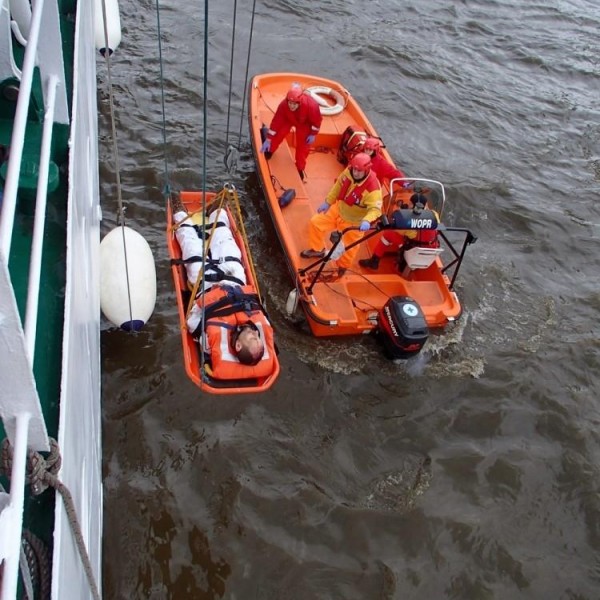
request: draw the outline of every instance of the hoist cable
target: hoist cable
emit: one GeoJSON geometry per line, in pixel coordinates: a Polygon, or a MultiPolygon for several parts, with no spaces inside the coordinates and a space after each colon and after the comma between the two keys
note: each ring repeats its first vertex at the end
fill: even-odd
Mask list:
{"type": "MultiPolygon", "coordinates": [[[[205,0],[204,22],[204,34],[203,79],[203,123],[202,146],[202,199],[204,208],[206,208],[207,203],[206,192],[207,194],[206,178],[207,170],[206,166],[207,150],[207,121],[208,87],[207,83],[208,75],[208,32],[209,4],[208,0],[205,0]]],[[[204,372],[205,360],[205,349],[206,339],[203,335],[201,339],[200,366],[201,372],[204,372]]],[[[206,266],[206,262],[207,246],[205,245],[203,250],[201,272],[205,274],[206,266]]],[[[206,210],[202,210],[202,230],[206,231],[206,210]]],[[[201,312],[201,322],[205,323],[205,303],[202,301],[201,312]]],[[[200,294],[204,295],[206,288],[204,275],[202,278],[200,294]]]]}
{"type": "Polygon", "coordinates": [[[160,87],[161,97],[162,127],[163,148],[164,170],[164,176],[165,180],[163,192],[166,202],[168,202],[170,198],[171,189],[170,189],[169,170],[167,154],[166,127],[166,117],[165,102],[164,83],[163,60],[161,37],[160,13],[159,0],[156,1],[157,25],[158,46],[160,75],[160,87]]]}
{"type": "Polygon", "coordinates": [[[233,17],[232,32],[231,55],[230,60],[229,83],[227,118],[226,135],[225,145],[227,149],[229,141],[229,131],[231,106],[233,75],[233,68],[235,48],[236,27],[237,11],[237,0],[234,0],[233,17]]]}
{"type": "Polygon", "coordinates": [[[108,38],[108,28],[105,1],[102,0],[102,9],[105,47],[104,56],[106,61],[109,92],[109,97],[110,115],[116,176],[118,211],[118,222],[120,222],[124,257],[125,273],[127,289],[127,296],[130,320],[130,331],[135,331],[133,320],[133,316],[131,296],[131,291],[125,234],[125,220],[121,188],[120,169],[115,120],[110,58],[112,52],[109,47],[108,38]]]}
{"type": "MultiPolygon", "coordinates": [[[[249,70],[251,53],[252,44],[253,30],[255,15],[256,4],[256,0],[253,0],[253,4],[251,21],[249,38],[248,47],[246,68],[245,77],[244,81],[248,81],[249,70]]],[[[240,119],[240,126],[238,140],[238,148],[241,144],[244,115],[246,99],[247,86],[244,85],[244,89],[242,103],[242,111],[240,119]]]]}

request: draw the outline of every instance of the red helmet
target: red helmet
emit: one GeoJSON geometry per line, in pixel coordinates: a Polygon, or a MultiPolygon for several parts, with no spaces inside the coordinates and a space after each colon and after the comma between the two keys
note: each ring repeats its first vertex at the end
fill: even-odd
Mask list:
{"type": "Polygon", "coordinates": [[[378,138],[369,137],[364,143],[363,147],[364,151],[371,151],[377,153],[382,146],[381,142],[378,138]]]}
{"type": "Polygon", "coordinates": [[[289,91],[287,93],[286,97],[287,101],[291,101],[297,103],[299,102],[303,92],[302,87],[298,84],[293,84],[289,91]]]}
{"type": "Polygon", "coordinates": [[[350,167],[362,171],[369,172],[372,165],[372,161],[370,156],[364,152],[360,152],[353,157],[350,162],[350,167]]]}

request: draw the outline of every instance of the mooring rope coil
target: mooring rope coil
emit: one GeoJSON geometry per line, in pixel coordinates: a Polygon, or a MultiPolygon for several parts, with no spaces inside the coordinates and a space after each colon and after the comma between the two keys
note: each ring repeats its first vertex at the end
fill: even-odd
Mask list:
{"type": "MultiPolygon", "coordinates": [[[[39,495],[49,487],[52,487],[60,493],[64,503],[67,516],[91,590],[94,600],[100,600],[100,596],[86,548],[73,499],[69,489],[57,477],[62,461],[58,444],[53,438],[49,438],[50,446],[50,453],[46,459],[39,452],[29,451],[26,466],[26,482],[30,484],[32,494],[39,495]]],[[[0,472],[9,477],[12,470],[13,450],[9,440],[5,438],[2,443],[0,455],[0,472]]]]}

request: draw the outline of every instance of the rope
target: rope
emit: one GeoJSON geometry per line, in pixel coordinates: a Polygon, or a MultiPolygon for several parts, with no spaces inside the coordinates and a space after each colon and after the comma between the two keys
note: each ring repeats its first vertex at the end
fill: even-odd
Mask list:
{"type": "Polygon", "coordinates": [[[167,204],[169,202],[171,191],[169,177],[169,171],[166,147],[167,149],[166,132],[166,119],[163,65],[161,35],[160,15],[159,0],[156,0],[157,23],[158,45],[160,72],[161,109],[162,123],[162,127],[164,170],[165,186],[163,190],[163,195],[167,204]]]}
{"type": "MultiPolygon", "coordinates": [[[[256,0],[253,0],[253,4],[251,21],[249,39],[248,47],[246,68],[245,77],[245,81],[248,81],[249,67],[250,63],[251,49],[252,45],[253,29],[255,16],[256,0]]],[[[244,90],[242,102],[242,112],[240,120],[240,126],[238,138],[238,146],[241,145],[242,130],[244,115],[246,100],[246,86],[244,86],[244,90]]]]}
{"type": "MultiPolygon", "coordinates": [[[[207,116],[208,94],[208,32],[209,10],[209,0],[205,0],[204,23],[203,65],[203,108],[202,106],[203,120],[202,149],[202,195],[203,201],[206,205],[206,176],[207,170],[206,166],[207,150],[207,116]]],[[[200,371],[204,372],[205,361],[204,342],[204,336],[201,336],[201,341],[202,350],[200,353],[200,371]]],[[[206,262],[206,249],[203,253],[201,272],[205,272],[206,262]]],[[[206,230],[206,211],[202,211],[202,230],[206,230]]],[[[201,311],[201,322],[205,323],[205,306],[202,302],[201,311]]],[[[201,294],[204,296],[206,289],[204,278],[202,276],[201,294]]],[[[197,286],[196,284],[192,295],[191,302],[195,298],[197,286]]]]}
{"type": "MultiPolygon", "coordinates": [[[[35,600],[35,598],[45,599],[50,598],[51,590],[51,563],[49,554],[49,550],[45,543],[30,531],[25,529],[23,530],[21,554],[21,561],[25,561],[25,568],[29,578],[29,582],[24,584],[25,588],[31,583],[31,595],[27,595],[27,600],[35,600]]],[[[22,569],[21,573],[24,580],[24,572],[22,569]]]]}
{"type": "MultiPolygon", "coordinates": [[[[26,468],[26,482],[30,484],[33,495],[39,495],[50,486],[59,492],[63,499],[67,516],[93,596],[94,600],[100,600],[100,596],[82,534],[72,496],[68,488],[58,479],[57,474],[60,469],[61,463],[60,450],[57,443],[53,438],[49,438],[50,446],[50,452],[47,458],[42,457],[40,453],[29,450],[26,468]]],[[[12,470],[13,449],[7,437],[2,442],[0,458],[0,471],[9,476],[12,470]]]]}
{"type": "MultiPolygon", "coordinates": [[[[236,27],[237,17],[237,0],[234,3],[232,26],[232,38],[230,65],[229,82],[229,95],[227,115],[226,146],[226,150],[224,158],[224,164],[230,174],[236,171],[242,136],[246,96],[246,86],[244,86],[243,93],[243,97],[237,148],[229,143],[229,132],[232,92],[233,72],[233,68],[235,49],[236,27]]],[[[245,77],[246,82],[248,79],[252,42],[253,28],[255,16],[256,0],[253,3],[247,58],[245,77]]]]}
{"type": "Polygon", "coordinates": [[[231,54],[230,61],[229,82],[229,86],[227,118],[226,135],[226,147],[228,147],[229,137],[229,128],[230,120],[231,104],[233,73],[234,52],[235,46],[236,29],[237,11],[237,0],[235,0],[234,3],[233,13],[232,34],[231,54]]]}
{"type": "Polygon", "coordinates": [[[236,31],[237,11],[237,0],[234,1],[233,18],[231,41],[232,39],[231,50],[229,81],[228,106],[227,115],[226,138],[226,149],[224,157],[224,164],[228,172],[231,173],[236,172],[239,154],[239,150],[232,145],[229,144],[229,130],[232,94],[233,70],[236,31]]]}
{"type": "Polygon", "coordinates": [[[118,214],[117,220],[121,225],[122,238],[125,266],[125,272],[127,287],[127,294],[130,322],[130,331],[134,331],[130,283],[127,254],[127,248],[125,238],[125,220],[121,188],[119,159],[114,111],[113,91],[112,82],[110,57],[111,53],[109,49],[107,21],[105,0],[102,0],[102,9],[105,47],[107,50],[104,54],[107,67],[110,112],[112,135],[114,159],[115,159],[116,182],[117,188],[118,214]]]}
{"type": "Polygon", "coordinates": [[[20,549],[19,563],[19,567],[22,579],[26,597],[29,600],[35,600],[32,576],[31,572],[32,568],[30,565],[30,555],[26,553],[25,547],[23,541],[22,541],[20,549]]]}
{"type": "Polygon", "coordinates": [[[250,267],[251,272],[259,299],[262,305],[262,298],[259,287],[258,280],[249,246],[248,238],[246,232],[237,191],[233,185],[229,184],[224,187],[236,210],[236,217],[238,228],[241,232],[242,237],[250,267]]]}

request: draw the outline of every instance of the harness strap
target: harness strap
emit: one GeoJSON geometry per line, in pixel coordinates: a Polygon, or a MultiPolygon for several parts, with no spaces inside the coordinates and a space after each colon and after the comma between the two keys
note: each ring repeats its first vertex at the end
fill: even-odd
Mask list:
{"type": "Polygon", "coordinates": [[[212,321],[207,321],[206,326],[210,325],[219,326],[226,329],[231,331],[235,330],[238,326],[222,321],[214,321],[210,320],[212,321]]]}
{"type": "Polygon", "coordinates": [[[235,276],[224,273],[220,268],[216,267],[214,269],[215,273],[206,273],[204,279],[206,281],[214,283],[222,281],[230,281],[237,284],[241,286],[244,285],[244,282],[235,276]]]}
{"type": "MultiPolygon", "coordinates": [[[[226,256],[219,259],[214,259],[210,257],[206,258],[206,263],[207,267],[214,267],[225,262],[237,262],[243,265],[242,259],[232,256],[226,256]]],[[[202,257],[195,255],[189,257],[186,259],[171,259],[170,264],[173,265],[183,265],[202,261],[202,257]]]]}
{"type": "MultiPolygon", "coordinates": [[[[248,294],[243,292],[240,287],[226,286],[222,287],[227,290],[227,294],[215,302],[205,308],[204,313],[206,325],[210,319],[227,316],[243,311],[248,314],[252,312],[260,311],[266,315],[266,312],[263,307],[257,294],[248,294]]],[[[205,324],[201,321],[192,333],[193,338],[198,339],[205,328],[205,324]]]]}
{"type": "Polygon", "coordinates": [[[218,223],[208,224],[203,228],[201,225],[185,223],[181,224],[180,227],[189,227],[193,228],[201,239],[207,240],[211,232],[214,227],[223,227],[227,226],[224,222],[216,222],[218,223]]]}

